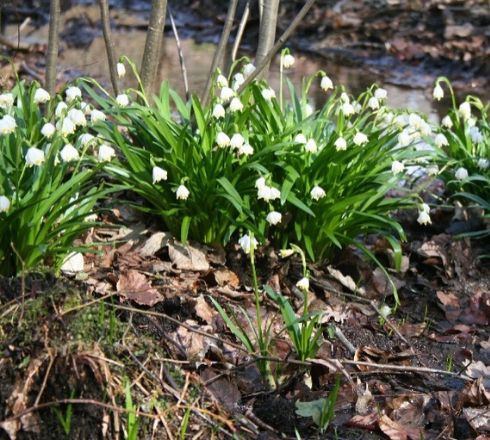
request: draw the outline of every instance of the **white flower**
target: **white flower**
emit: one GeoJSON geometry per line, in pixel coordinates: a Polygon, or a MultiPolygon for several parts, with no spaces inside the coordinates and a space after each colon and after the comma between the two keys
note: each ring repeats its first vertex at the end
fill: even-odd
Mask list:
{"type": "Polygon", "coordinates": [[[217,119],[222,118],[225,116],[225,111],[224,107],[220,104],[219,103],[215,105],[213,109],[212,116],[217,119]]]}
{"type": "Polygon", "coordinates": [[[442,99],[444,96],[444,92],[442,88],[439,83],[436,83],[436,84],[433,90],[433,98],[438,101],[442,99]]]}
{"type": "Polygon", "coordinates": [[[234,97],[231,101],[229,107],[231,112],[242,111],[244,106],[238,97],[234,97]]]}
{"type": "Polygon", "coordinates": [[[304,134],[300,133],[296,135],[294,139],[294,142],[300,144],[306,144],[307,140],[304,134]]]}
{"type": "Polygon", "coordinates": [[[355,114],[359,113],[362,109],[362,107],[360,103],[356,101],[355,100],[352,104],[354,111],[355,114]]]}
{"type": "Polygon", "coordinates": [[[368,138],[365,134],[361,132],[357,132],[353,139],[353,141],[356,145],[360,146],[368,142],[368,138]]]}
{"type": "Polygon", "coordinates": [[[67,136],[75,132],[76,126],[70,118],[66,117],[61,122],[61,132],[63,136],[67,136]]]}
{"type": "Polygon", "coordinates": [[[4,94],[0,94],[0,108],[7,109],[13,106],[14,102],[14,98],[12,93],[2,93],[4,94]]]}
{"type": "Polygon", "coordinates": [[[392,309],[387,305],[385,304],[379,309],[380,315],[385,321],[392,312],[392,309]]]}
{"type": "Polygon", "coordinates": [[[182,184],[177,188],[176,194],[176,198],[179,200],[185,200],[189,197],[190,193],[188,189],[182,184]]]}
{"type": "Polygon", "coordinates": [[[6,196],[2,195],[1,197],[0,195],[0,212],[5,212],[9,210],[10,206],[10,202],[8,198],[6,196]]]}
{"type": "Polygon", "coordinates": [[[375,97],[371,97],[368,102],[368,108],[369,106],[372,110],[376,110],[379,109],[380,105],[378,99],[375,97]]]}
{"type": "Polygon", "coordinates": [[[158,166],[154,166],[152,170],[152,174],[153,184],[154,184],[163,180],[163,181],[167,180],[167,171],[158,166]]]}
{"type": "Polygon", "coordinates": [[[248,143],[244,143],[243,145],[238,148],[238,154],[241,155],[249,156],[253,154],[254,152],[254,150],[252,146],[248,143]]]}
{"type": "Polygon", "coordinates": [[[286,54],[282,59],[282,64],[285,69],[289,69],[290,68],[294,65],[295,61],[295,60],[294,56],[290,54],[286,54]]]}
{"type": "Polygon", "coordinates": [[[395,175],[400,173],[403,172],[404,168],[405,168],[403,163],[399,161],[395,160],[396,161],[393,161],[391,168],[393,174],[395,174],[395,175]]]}
{"type": "Polygon", "coordinates": [[[268,186],[264,184],[263,186],[258,187],[258,196],[257,196],[259,200],[262,199],[267,202],[272,200],[279,199],[280,197],[280,191],[277,189],[273,187],[268,186]]]}
{"type": "Polygon", "coordinates": [[[244,74],[238,73],[234,75],[233,80],[232,89],[236,91],[237,90],[239,89],[241,85],[245,82],[245,79],[243,75],[244,74]]]}
{"type": "Polygon", "coordinates": [[[387,98],[387,92],[386,90],[382,88],[379,88],[375,90],[374,97],[378,99],[379,100],[383,100],[387,98]]]}
{"type": "Polygon", "coordinates": [[[54,125],[50,123],[45,123],[41,129],[41,134],[47,138],[49,138],[48,139],[52,137],[56,130],[54,125]]]}
{"type": "Polygon", "coordinates": [[[482,169],[480,170],[484,170],[488,168],[489,168],[490,162],[489,164],[489,160],[482,158],[480,158],[477,163],[478,168],[482,169]]]}
{"type": "Polygon", "coordinates": [[[70,86],[72,87],[67,88],[65,92],[66,96],[66,100],[67,102],[71,102],[77,98],[81,98],[82,94],[80,89],[79,88],[75,86],[70,86]]]}
{"type": "Polygon", "coordinates": [[[80,136],[79,136],[78,140],[81,146],[85,146],[94,140],[95,138],[94,136],[88,133],[85,133],[80,136]]]}
{"type": "Polygon", "coordinates": [[[270,211],[266,217],[266,221],[271,225],[275,225],[281,222],[282,220],[282,214],[276,211],[270,211]]]}
{"type": "Polygon", "coordinates": [[[246,254],[248,254],[256,248],[258,244],[257,240],[253,237],[252,239],[248,234],[246,234],[240,238],[238,242],[241,247],[246,254]]]}
{"type": "Polygon", "coordinates": [[[66,103],[64,102],[59,102],[56,107],[55,112],[55,116],[59,118],[60,117],[61,117],[63,113],[67,108],[68,107],[66,103]]]}
{"type": "Polygon", "coordinates": [[[255,187],[258,189],[262,188],[266,186],[265,178],[263,177],[261,177],[257,179],[255,183],[255,187]]]}
{"type": "Polygon", "coordinates": [[[43,151],[34,147],[32,147],[28,149],[28,150],[25,157],[26,163],[29,167],[34,165],[39,166],[45,161],[45,156],[43,151]]]}
{"type": "Polygon", "coordinates": [[[227,102],[235,96],[235,93],[231,88],[227,87],[223,87],[221,90],[220,97],[222,101],[226,103],[227,102]]]}
{"type": "Polygon", "coordinates": [[[441,133],[437,134],[434,140],[435,144],[439,147],[445,146],[449,145],[448,141],[445,135],[441,133]]]}
{"type": "Polygon", "coordinates": [[[312,199],[317,201],[322,198],[326,196],[324,189],[319,186],[314,186],[310,193],[310,195],[312,199]]]}
{"type": "Polygon", "coordinates": [[[464,120],[469,120],[471,117],[471,107],[469,102],[463,102],[459,107],[458,111],[461,117],[463,117],[464,120]]]}
{"type": "Polygon", "coordinates": [[[271,88],[265,88],[267,89],[263,89],[261,93],[263,98],[267,101],[269,101],[269,103],[272,99],[276,97],[275,91],[271,88]]]}
{"type": "Polygon", "coordinates": [[[238,149],[243,145],[245,141],[244,137],[240,134],[239,133],[235,133],[229,142],[231,148],[234,149],[238,149]]]}
{"type": "Polygon", "coordinates": [[[411,137],[408,131],[407,130],[403,130],[398,136],[398,142],[401,147],[409,145],[411,141],[411,137]]]}
{"type": "Polygon", "coordinates": [[[395,124],[400,128],[405,127],[408,123],[408,119],[409,119],[408,115],[404,114],[400,115],[397,115],[395,118],[395,124]]]}
{"type": "Polygon", "coordinates": [[[469,128],[469,135],[473,143],[476,144],[482,143],[484,139],[482,134],[477,126],[473,126],[469,128]]]}
{"type": "Polygon", "coordinates": [[[318,148],[316,143],[314,139],[312,138],[310,138],[306,143],[304,146],[304,147],[307,152],[314,153],[318,151],[318,148]]]}
{"type": "Polygon", "coordinates": [[[98,159],[101,161],[109,161],[116,155],[115,149],[106,144],[101,144],[99,148],[98,155],[98,159]]]}
{"type": "Polygon", "coordinates": [[[221,88],[228,87],[228,81],[226,77],[224,75],[220,74],[219,74],[216,79],[217,86],[221,88]]]}
{"type": "Polygon", "coordinates": [[[467,177],[468,179],[468,171],[463,167],[461,167],[456,170],[455,175],[456,179],[461,180],[465,180],[467,177]]]}
{"type": "Polygon", "coordinates": [[[60,152],[60,156],[63,162],[69,162],[74,161],[79,159],[79,154],[75,147],[74,146],[70,144],[66,144],[60,152]]]}
{"type": "Polygon", "coordinates": [[[449,129],[452,128],[453,124],[451,117],[448,115],[447,115],[442,119],[441,123],[443,126],[449,129]]]}
{"type": "Polygon", "coordinates": [[[420,129],[421,126],[424,121],[423,120],[419,115],[415,113],[411,113],[408,117],[408,123],[410,126],[412,128],[416,130],[420,129]]]}
{"type": "Polygon", "coordinates": [[[346,140],[342,137],[338,137],[340,138],[337,138],[334,144],[336,148],[336,151],[345,151],[347,148],[347,144],[346,140]]]}
{"type": "Polygon", "coordinates": [[[93,109],[90,114],[91,122],[94,123],[98,122],[99,121],[105,121],[106,117],[106,116],[103,112],[96,109],[93,109]]]}
{"type": "Polygon", "coordinates": [[[129,98],[127,94],[120,94],[116,97],[116,101],[117,105],[121,107],[125,107],[129,105],[129,98]]]}
{"type": "Polygon", "coordinates": [[[38,88],[35,93],[33,99],[36,104],[45,103],[51,99],[50,95],[46,90],[42,88],[38,88]]]}
{"type": "Polygon", "coordinates": [[[419,128],[421,135],[426,136],[427,136],[431,135],[432,131],[432,129],[430,125],[424,121],[422,121],[419,128]]]}
{"type": "Polygon", "coordinates": [[[296,288],[297,286],[300,290],[307,291],[309,290],[309,279],[306,277],[302,277],[296,284],[296,288]]]}
{"type": "Polygon", "coordinates": [[[350,101],[350,99],[348,94],[344,92],[342,92],[340,96],[341,101],[344,103],[349,103],[350,101]]]}
{"type": "Polygon", "coordinates": [[[228,135],[223,132],[219,132],[216,137],[216,141],[217,145],[221,148],[223,148],[229,145],[230,145],[230,139],[228,135]]]}
{"type": "Polygon", "coordinates": [[[345,116],[349,116],[355,113],[355,109],[353,105],[348,102],[344,102],[341,107],[341,110],[345,116]]]}
{"type": "Polygon", "coordinates": [[[386,125],[391,125],[394,119],[394,113],[392,112],[386,112],[383,117],[383,120],[386,125]]]}
{"type": "Polygon", "coordinates": [[[423,203],[421,205],[421,209],[419,210],[429,213],[430,211],[430,207],[427,203],[423,203]]]}
{"type": "Polygon", "coordinates": [[[471,117],[467,120],[467,123],[468,127],[472,127],[475,126],[477,120],[475,119],[477,118],[471,117]]]}
{"type": "Polygon", "coordinates": [[[320,87],[323,91],[327,92],[329,89],[333,89],[333,84],[331,80],[328,76],[323,76],[320,83],[320,87]]]}
{"type": "Polygon", "coordinates": [[[439,172],[439,167],[436,165],[431,165],[426,168],[426,171],[429,176],[433,176],[438,174],[439,172]]]}
{"type": "Polygon", "coordinates": [[[78,109],[73,108],[68,111],[67,115],[73,123],[77,126],[86,126],[87,121],[86,120],[84,112],[78,109]]]}
{"type": "Polygon", "coordinates": [[[91,105],[88,103],[84,101],[83,100],[80,104],[80,109],[85,113],[83,114],[88,115],[91,113],[92,109],[91,105]]]}
{"type": "Polygon", "coordinates": [[[421,212],[420,210],[417,220],[417,222],[422,225],[427,225],[432,223],[431,220],[430,216],[428,212],[424,210],[422,210],[421,212]]]}
{"type": "Polygon", "coordinates": [[[313,115],[314,110],[313,106],[309,103],[306,103],[304,109],[304,111],[305,117],[309,117],[312,113],[313,115]]]}
{"type": "Polygon", "coordinates": [[[251,75],[256,69],[256,68],[253,64],[249,63],[243,67],[243,73],[245,77],[247,77],[251,75]]]}
{"type": "Polygon", "coordinates": [[[120,62],[118,62],[116,66],[117,74],[118,78],[121,79],[126,75],[126,69],[124,64],[120,62]]]}
{"type": "Polygon", "coordinates": [[[14,132],[17,126],[16,121],[13,117],[9,115],[5,115],[4,117],[0,119],[0,135],[5,135],[10,134],[14,132]]]}

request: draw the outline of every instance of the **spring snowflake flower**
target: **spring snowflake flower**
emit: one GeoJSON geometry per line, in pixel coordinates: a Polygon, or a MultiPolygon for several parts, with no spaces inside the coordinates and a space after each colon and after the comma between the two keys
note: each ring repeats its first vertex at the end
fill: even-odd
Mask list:
{"type": "Polygon", "coordinates": [[[323,76],[320,83],[320,87],[323,91],[327,92],[328,90],[333,89],[333,83],[331,79],[327,76],[323,76]]]}
{"type": "Polygon", "coordinates": [[[77,126],[86,126],[87,123],[86,118],[84,112],[78,109],[73,108],[68,111],[67,115],[70,120],[77,126]]]}
{"type": "Polygon", "coordinates": [[[80,136],[79,136],[78,140],[80,144],[80,145],[84,147],[90,143],[95,140],[95,137],[92,135],[88,133],[85,133],[80,136]]]}
{"type": "Polygon", "coordinates": [[[250,76],[256,69],[256,67],[251,63],[247,63],[243,68],[243,73],[246,78],[250,76]]]}
{"type": "Polygon", "coordinates": [[[255,183],[255,187],[258,189],[262,188],[262,187],[266,186],[266,182],[264,177],[261,177],[257,179],[255,183]]]}
{"type": "Polygon", "coordinates": [[[94,123],[98,122],[99,121],[104,121],[106,120],[106,116],[102,111],[95,109],[93,109],[90,114],[91,122],[94,123]]]}
{"type": "Polygon", "coordinates": [[[423,122],[423,120],[419,115],[415,113],[411,113],[408,117],[408,125],[412,128],[416,130],[419,130],[423,122]]]}
{"type": "Polygon", "coordinates": [[[276,97],[275,91],[271,88],[265,88],[267,89],[263,89],[261,93],[263,98],[267,101],[269,102],[274,98],[276,97]]]}
{"type": "Polygon", "coordinates": [[[490,164],[489,160],[482,158],[480,158],[477,163],[478,168],[482,170],[485,170],[489,168],[490,164]]]}
{"type": "Polygon", "coordinates": [[[218,147],[223,148],[229,145],[230,145],[230,139],[228,135],[223,132],[219,132],[216,137],[216,142],[218,146],[218,147]]]}
{"type": "Polygon", "coordinates": [[[238,154],[240,155],[249,156],[253,154],[254,152],[254,150],[252,146],[248,143],[244,143],[243,145],[238,148],[238,154]]]}
{"type": "Polygon", "coordinates": [[[60,129],[63,136],[67,136],[72,134],[76,131],[76,126],[70,118],[66,117],[61,122],[61,127],[60,129]]]}
{"type": "Polygon", "coordinates": [[[403,130],[398,136],[398,142],[400,146],[404,147],[409,145],[411,141],[411,136],[407,130],[403,130]]]}
{"type": "Polygon", "coordinates": [[[42,88],[38,88],[35,92],[33,99],[35,103],[40,104],[48,102],[51,98],[50,94],[44,89],[42,88]]]}
{"type": "Polygon", "coordinates": [[[386,320],[391,314],[392,312],[392,310],[388,305],[384,304],[381,308],[380,306],[379,312],[381,317],[386,320]]]}
{"type": "Polygon", "coordinates": [[[439,172],[439,167],[436,165],[431,165],[426,168],[426,171],[429,176],[434,176],[438,174],[439,172]]]}
{"type": "Polygon", "coordinates": [[[359,113],[362,109],[362,107],[360,103],[356,101],[355,100],[352,104],[353,108],[354,108],[354,112],[355,114],[359,113]]]}
{"type": "Polygon", "coordinates": [[[121,79],[125,77],[126,73],[126,69],[124,64],[120,62],[118,62],[116,66],[117,75],[119,79],[121,79]]]}
{"type": "Polygon", "coordinates": [[[221,89],[220,98],[225,103],[231,100],[235,95],[235,93],[231,88],[227,87],[224,87],[221,89]]]}
{"type": "Polygon", "coordinates": [[[220,104],[216,104],[213,109],[212,115],[215,119],[219,119],[224,117],[225,115],[225,111],[224,107],[220,104]]]}
{"type": "Polygon", "coordinates": [[[216,85],[217,83],[218,87],[223,88],[228,87],[228,81],[226,77],[224,75],[220,74],[219,74],[216,79],[216,85]]]}
{"type": "Polygon", "coordinates": [[[0,135],[6,135],[10,134],[14,132],[17,126],[16,121],[12,116],[8,115],[4,115],[0,120],[0,135]]]}
{"type": "Polygon", "coordinates": [[[243,74],[239,73],[238,73],[234,75],[233,80],[232,89],[236,91],[240,88],[240,87],[245,81],[243,74]]]}
{"type": "Polygon", "coordinates": [[[86,115],[90,115],[92,108],[90,104],[84,101],[83,100],[80,104],[80,108],[84,113],[86,115]]]}
{"type": "Polygon", "coordinates": [[[341,109],[342,113],[346,116],[349,116],[355,114],[355,109],[353,105],[348,102],[344,102],[341,107],[341,109]]]}
{"type": "Polygon", "coordinates": [[[78,160],[80,156],[78,152],[74,146],[70,144],[66,144],[60,152],[60,156],[63,162],[69,162],[78,160]]]}
{"type": "Polygon", "coordinates": [[[467,121],[468,120],[471,118],[471,106],[469,102],[463,102],[459,107],[458,112],[463,119],[467,121]]]}
{"type": "Polygon", "coordinates": [[[232,149],[238,149],[243,146],[243,145],[245,141],[244,137],[240,134],[239,133],[235,133],[230,140],[229,144],[232,149]]]}
{"type": "Polygon", "coordinates": [[[464,180],[468,178],[468,171],[463,167],[461,167],[456,170],[455,175],[456,179],[460,180],[464,180]]]}
{"type": "Polygon", "coordinates": [[[181,184],[177,189],[176,194],[176,198],[179,200],[187,200],[190,194],[189,190],[184,186],[186,185],[181,184]]]}
{"type": "Polygon", "coordinates": [[[395,160],[396,161],[393,161],[391,168],[393,174],[398,174],[404,171],[405,167],[403,163],[399,161],[395,160]]]}
{"type": "Polygon", "coordinates": [[[342,137],[338,137],[334,144],[336,148],[336,151],[345,151],[347,148],[347,144],[346,140],[342,137]]]}
{"type": "Polygon", "coordinates": [[[5,109],[7,109],[13,106],[14,102],[14,98],[12,93],[2,93],[4,94],[0,94],[0,108],[5,109]]]}
{"type": "Polygon", "coordinates": [[[52,137],[56,130],[54,125],[50,123],[45,123],[41,129],[41,134],[48,139],[52,137]]]}
{"type": "Polygon", "coordinates": [[[309,280],[307,277],[303,277],[296,283],[296,287],[301,290],[304,291],[308,291],[309,289],[309,280]]]}
{"type": "Polygon", "coordinates": [[[306,103],[304,109],[305,118],[306,117],[308,117],[313,114],[314,110],[313,106],[310,103],[306,103]]]}
{"type": "Polygon", "coordinates": [[[481,132],[477,126],[473,126],[469,128],[469,135],[473,143],[476,144],[483,143],[484,138],[481,132]]]}
{"type": "Polygon", "coordinates": [[[27,166],[31,167],[35,165],[36,166],[40,166],[45,160],[45,155],[43,151],[34,147],[30,147],[32,148],[29,148],[26,154],[25,158],[27,166]]]}
{"type": "Polygon", "coordinates": [[[66,96],[66,102],[71,102],[77,98],[81,98],[82,96],[81,90],[77,87],[76,86],[72,86],[68,88],[67,88],[65,92],[66,96]]]}
{"type": "Polygon", "coordinates": [[[125,107],[129,105],[129,98],[127,94],[120,94],[116,97],[116,101],[117,105],[121,107],[125,107]]]}
{"type": "Polygon", "coordinates": [[[379,101],[376,97],[371,97],[368,102],[368,107],[372,109],[372,110],[376,110],[379,109],[380,106],[379,101]]]}
{"type": "Polygon", "coordinates": [[[242,103],[238,97],[234,97],[231,101],[229,107],[231,112],[233,112],[242,111],[244,107],[242,103]]]}
{"type": "Polygon", "coordinates": [[[314,186],[311,191],[310,194],[311,198],[316,201],[317,201],[326,196],[324,189],[319,186],[314,186]]]}
{"type": "Polygon", "coordinates": [[[386,90],[382,88],[379,88],[375,90],[374,97],[379,100],[385,100],[387,97],[387,92],[386,90]]]}
{"type": "Polygon", "coordinates": [[[286,54],[282,59],[282,64],[285,69],[289,69],[290,68],[294,65],[295,61],[295,60],[294,56],[290,54],[286,54]]]}
{"type": "Polygon", "coordinates": [[[1,197],[0,195],[0,213],[3,212],[7,212],[10,208],[10,201],[6,196],[2,195],[1,197]]]}
{"type": "Polygon", "coordinates": [[[340,96],[340,100],[344,103],[348,103],[350,102],[350,98],[348,94],[344,92],[342,92],[340,96]]]}
{"type": "Polygon", "coordinates": [[[368,142],[368,138],[365,134],[361,132],[357,132],[353,139],[353,141],[356,145],[360,146],[367,143],[368,142]]]}
{"type": "Polygon", "coordinates": [[[247,233],[240,238],[238,242],[241,247],[246,254],[248,254],[256,248],[258,244],[257,240],[253,237],[252,239],[247,233]]]}
{"type": "Polygon", "coordinates": [[[55,111],[55,116],[59,118],[60,117],[61,117],[64,112],[67,108],[68,107],[66,103],[65,102],[61,102],[57,104],[55,111]]]}
{"type": "Polygon", "coordinates": [[[294,139],[294,142],[300,144],[306,144],[307,140],[304,134],[300,133],[296,135],[294,139]]]}
{"type": "Polygon", "coordinates": [[[433,98],[438,101],[442,99],[444,96],[444,92],[442,88],[439,83],[436,83],[436,84],[433,90],[433,98]]]}
{"type": "Polygon", "coordinates": [[[258,195],[257,197],[259,200],[262,199],[267,202],[280,198],[280,192],[278,189],[264,184],[263,186],[258,187],[258,195]]]}
{"type": "Polygon", "coordinates": [[[154,166],[152,170],[152,174],[153,184],[154,184],[161,181],[166,181],[167,179],[167,171],[160,167],[156,166],[154,166]]]}
{"type": "Polygon", "coordinates": [[[429,213],[430,211],[430,206],[426,203],[422,203],[420,209],[422,211],[429,213]]]}
{"type": "Polygon", "coordinates": [[[316,142],[312,137],[311,139],[310,137],[304,146],[305,150],[306,151],[310,153],[314,153],[318,151],[318,148],[316,142]]]}
{"type": "Polygon", "coordinates": [[[451,117],[448,115],[447,115],[442,119],[441,123],[443,126],[449,129],[451,129],[453,127],[453,123],[451,117]]]}
{"type": "Polygon", "coordinates": [[[419,129],[421,135],[426,136],[430,136],[432,133],[432,129],[430,125],[424,121],[422,121],[422,122],[419,129]]]}
{"type": "Polygon", "coordinates": [[[420,211],[419,212],[419,216],[418,214],[417,222],[422,225],[427,225],[432,223],[431,220],[430,216],[428,212],[424,210],[420,211]]]}
{"type": "Polygon", "coordinates": [[[116,155],[115,149],[106,144],[101,144],[99,148],[98,155],[99,162],[100,161],[111,161],[112,158],[116,155]]]}
{"type": "Polygon", "coordinates": [[[448,141],[445,135],[441,133],[440,133],[438,134],[437,134],[434,140],[434,142],[439,148],[449,145],[448,141]]]}
{"type": "Polygon", "coordinates": [[[282,220],[282,214],[276,211],[270,211],[266,217],[266,221],[271,225],[275,225],[281,222],[282,220]]]}

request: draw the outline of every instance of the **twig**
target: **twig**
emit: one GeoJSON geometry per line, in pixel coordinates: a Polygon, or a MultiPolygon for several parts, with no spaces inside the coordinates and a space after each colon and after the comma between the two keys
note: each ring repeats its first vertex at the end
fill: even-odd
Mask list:
{"type": "Polygon", "coordinates": [[[99,302],[103,301],[108,298],[117,294],[117,292],[112,292],[112,293],[105,295],[101,297],[88,302],[71,308],[63,311],[58,315],[61,317],[67,314],[90,306],[99,302]]]}
{"type": "Polygon", "coordinates": [[[32,46],[26,43],[22,43],[17,41],[16,42],[12,42],[11,40],[4,36],[0,34],[0,45],[6,46],[6,47],[20,51],[28,51],[31,47],[32,46]]]}
{"type": "Polygon", "coordinates": [[[307,0],[307,1],[301,10],[288,27],[279,38],[268,54],[265,57],[261,63],[257,66],[255,71],[249,76],[247,78],[237,91],[237,93],[241,93],[253,80],[257,78],[260,74],[267,66],[270,62],[273,57],[280,49],[301,22],[304,17],[312,6],[316,0],[307,0]]]}
{"type": "Polygon", "coordinates": [[[349,341],[338,326],[334,326],[335,332],[335,334],[337,337],[348,350],[349,351],[352,356],[356,353],[356,349],[353,344],[349,341]]]}
{"type": "Polygon", "coordinates": [[[45,85],[49,94],[53,96],[55,92],[56,78],[56,70],[59,47],[59,38],[60,16],[60,0],[51,0],[50,2],[48,46],[46,60],[46,83],[45,85]]]}
{"type": "Polygon", "coordinates": [[[236,61],[236,56],[238,51],[248,19],[250,11],[250,0],[247,0],[239,26],[237,32],[232,50],[231,57],[232,62],[236,61]]]}
{"type": "Polygon", "coordinates": [[[114,53],[114,46],[113,41],[111,37],[111,32],[110,19],[109,8],[107,0],[99,0],[103,35],[106,48],[107,56],[109,67],[110,76],[113,89],[115,95],[118,95],[119,93],[117,78],[116,65],[116,59],[114,53]]]}
{"type": "Polygon", "coordinates": [[[39,402],[41,398],[47,383],[48,378],[55,359],[55,355],[54,357],[49,351],[48,355],[49,354],[50,359],[43,381],[39,392],[34,403],[34,407],[35,406],[39,405],[39,402]]]}
{"type": "Polygon", "coordinates": [[[184,89],[187,102],[190,98],[188,79],[186,66],[178,32],[170,6],[168,6],[168,12],[172,28],[175,38],[176,44],[178,51],[179,61],[183,78],[184,85],[184,89]]]}

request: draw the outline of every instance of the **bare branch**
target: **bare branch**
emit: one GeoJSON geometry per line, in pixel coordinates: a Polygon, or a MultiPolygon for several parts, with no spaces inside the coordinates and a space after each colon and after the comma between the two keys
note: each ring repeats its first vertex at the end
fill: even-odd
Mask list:
{"type": "Polygon", "coordinates": [[[106,49],[109,67],[110,76],[113,89],[115,95],[119,94],[117,81],[116,60],[114,52],[114,45],[111,36],[110,17],[109,12],[109,8],[107,0],[99,0],[99,3],[101,15],[102,28],[106,49]]]}

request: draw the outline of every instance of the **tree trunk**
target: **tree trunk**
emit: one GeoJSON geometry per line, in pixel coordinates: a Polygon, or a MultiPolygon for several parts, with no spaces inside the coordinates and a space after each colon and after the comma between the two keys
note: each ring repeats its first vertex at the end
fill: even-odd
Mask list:
{"type": "Polygon", "coordinates": [[[151,16],[146,38],[145,47],[140,72],[141,70],[141,79],[143,87],[145,90],[150,90],[154,86],[157,70],[159,64],[162,44],[164,36],[163,34],[166,16],[167,0],[152,0],[151,16]]]}
{"type": "Polygon", "coordinates": [[[115,95],[119,94],[117,79],[116,62],[114,51],[114,45],[111,36],[110,18],[109,13],[109,8],[107,0],[99,0],[99,3],[101,15],[102,28],[106,49],[109,67],[110,76],[113,89],[115,95]]]}
{"type": "Polygon", "coordinates": [[[50,7],[49,30],[48,44],[46,64],[46,72],[45,87],[51,96],[55,95],[56,77],[56,71],[59,46],[60,9],[60,0],[50,0],[50,7]]]}
{"type": "MultiPolygon", "coordinates": [[[[262,10],[259,31],[259,40],[255,62],[256,66],[262,63],[274,45],[276,30],[278,12],[280,0],[263,0],[262,10]]],[[[268,64],[263,71],[263,74],[267,76],[268,64]]]]}

